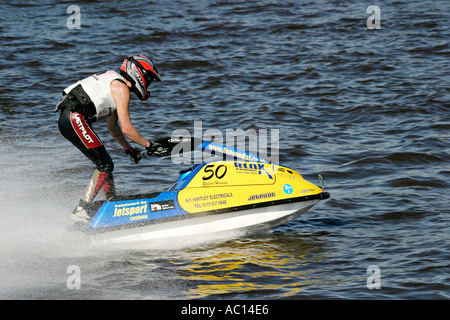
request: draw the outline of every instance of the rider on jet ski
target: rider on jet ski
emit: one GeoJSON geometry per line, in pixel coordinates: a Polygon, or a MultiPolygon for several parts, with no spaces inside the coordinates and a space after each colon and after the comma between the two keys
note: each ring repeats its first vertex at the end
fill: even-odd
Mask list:
{"type": "Polygon", "coordinates": [[[93,75],[77,82],[63,90],[63,98],[58,104],[54,112],[61,110],[59,121],[59,129],[62,135],[75,146],[89,159],[96,165],[96,169],[86,190],[78,205],[70,216],[73,220],[81,222],[88,222],[90,218],[83,207],[92,202],[102,187],[107,200],[115,198],[115,191],[113,175],[114,164],[104,145],[92,128],[92,123],[106,119],[107,127],[110,134],[123,148],[135,163],[139,162],[141,149],[132,147],[126,138],[142,146],[147,150],[148,154],[163,155],[158,152],[161,146],[158,142],[152,143],[141,135],[131,122],[129,113],[130,91],[136,94],[141,101],[149,99],[150,93],[147,89],[153,80],[162,81],[161,77],[152,59],[142,55],[134,55],[126,58],[120,68],[120,74],[114,71],[109,71],[93,75]]]}

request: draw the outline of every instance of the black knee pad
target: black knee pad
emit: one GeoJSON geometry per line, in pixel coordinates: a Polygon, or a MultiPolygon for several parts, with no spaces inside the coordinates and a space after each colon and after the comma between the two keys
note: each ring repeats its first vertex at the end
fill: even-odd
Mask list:
{"type": "Polygon", "coordinates": [[[109,156],[109,159],[102,159],[101,164],[100,162],[97,166],[97,169],[102,172],[105,172],[111,175],[114,169],[114,164],[111,158],[109,156]]]}

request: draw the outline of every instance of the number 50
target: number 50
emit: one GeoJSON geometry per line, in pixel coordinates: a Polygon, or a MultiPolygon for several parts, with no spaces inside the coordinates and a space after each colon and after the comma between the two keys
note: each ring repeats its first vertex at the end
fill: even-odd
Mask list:
{"type": "Polygon", "coordinates": [[[206,165],[204,169],[204,172],[210,174],[201,178],[204,180],[208,180],[212,178],[214,176],[216,176],[217,179],[222,179],[225,175],[227,171],[227,167],[224,165],[219,165],[215,170],[215,172],[213,169],[215,165],[213,164],[209,165],[206,165]],[[221,170],[221,168],[224,168],[224,170],[221,170]]]}

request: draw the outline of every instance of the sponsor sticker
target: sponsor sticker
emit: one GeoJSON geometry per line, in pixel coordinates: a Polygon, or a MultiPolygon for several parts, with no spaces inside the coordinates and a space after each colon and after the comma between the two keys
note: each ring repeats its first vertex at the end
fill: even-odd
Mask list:
{"type": "Polygon", "coordinates": [[[293,191],[293,187],[289,184],[285,184],[283,187],[283,191],[287,194],[292,194],[293,191]]]}
{"type": "Polygon", "coordinates": [[[152,212],[161,211],[175,209],[175,207],[174,200],[168,200],[164,201],[160,201],[158,202],[149,203],[151,213],[152,212]]]}
{"type": "Polygon", "coordinates": [[[237,173],[258,174],[261,175],[266,175],[270,178],[268,179],[273,179],[272,175],[266,170],[264,163],[251,163],[239,162],[235,162],[234,164],[237,173]]]}
{"type": "Polygon", "coordinates": [[[132,203],[127,203],[115,205],[113,217],[132,216],[140,214],[144,214],[147,213],[147,207],[146,202],[136,202],[132,203]]]}
{"type": "Polygon", "coordinates": [[[275,192],[269,192],[271,193],[266,193],[254,195],[249,196],[247,200],[247,201],[258,200],[262,199],[271,198],[276,196],[275,192]]]}

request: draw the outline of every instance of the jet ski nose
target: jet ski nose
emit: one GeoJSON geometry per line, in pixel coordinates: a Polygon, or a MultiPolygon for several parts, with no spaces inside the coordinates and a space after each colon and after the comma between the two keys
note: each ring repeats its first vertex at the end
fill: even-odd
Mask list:
{"type": "Polygon", "coordinates": [[[320,200],[324,200],[330,198],[330,193],[328,192],[323,192],[319,194],[320,200]]]}

